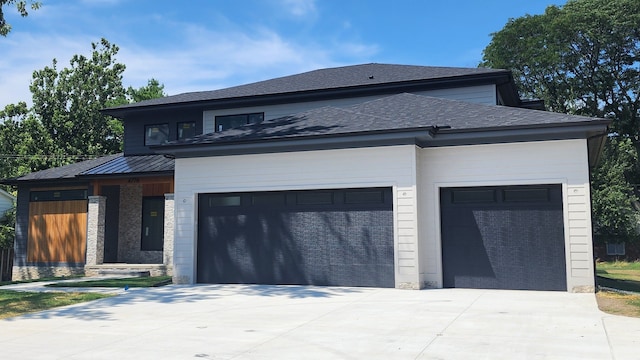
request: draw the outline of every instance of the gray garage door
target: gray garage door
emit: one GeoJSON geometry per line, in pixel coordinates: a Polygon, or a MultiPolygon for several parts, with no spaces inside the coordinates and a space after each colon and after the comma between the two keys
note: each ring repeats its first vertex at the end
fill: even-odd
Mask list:
{"type": "Polygon", "coordinates": [[[367,188],[360,189],[204,194],[199,195],[199,215],[197,261],[197,282],[204,283],[306,284],[319,285],[394,287],[392,193],[390,188],[367,188]]]}
{"type": "Polygon", "coordinates": [[[565,252],[561,185],[536,186],[482,187],[466,188],[449,188],[441,190],[441,212],[443,279],[445,287],[546,290],[566,290],[565,252]]]}

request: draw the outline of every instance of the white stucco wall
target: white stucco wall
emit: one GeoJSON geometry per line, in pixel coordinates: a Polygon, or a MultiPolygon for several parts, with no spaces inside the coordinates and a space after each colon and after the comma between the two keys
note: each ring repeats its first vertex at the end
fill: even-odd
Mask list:
{"type": "Polygon", "coordinates": [[[357,187],[392,187],[394,196],[394,218],[395,272],[396,288],[418,288],[420,284],[418,274],[417,243],[416,158],[418,149],[414,145],[371,148],[228,156],[200,158],[176,159],[175,188],[174,280],[182,284],[195,282],[197,241],[197,193],[320,189],[357,187]]]}
{"type": "Polygon", "coordinates": [[[419,149],[418,154],[418,177],[420,185],[419,207],[420,213],[419,230],[420,262],[419,266],[421,279],[425,285],[432,287],[442,287],[442,275],[440,227],[439,192],[440,187],[543,184],[562,184],[565,235],[567,286],[569,291],[593,291],[594,286],[591,219],[590,214],[590,190],[586,139],[466,146],[419,149]]]}

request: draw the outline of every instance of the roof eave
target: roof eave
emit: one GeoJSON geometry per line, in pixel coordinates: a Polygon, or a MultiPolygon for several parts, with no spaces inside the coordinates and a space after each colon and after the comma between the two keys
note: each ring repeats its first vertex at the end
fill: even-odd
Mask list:
{"type": "Polygon", "coordinates": [[[350,134],[341,134],[329,136],[308,136],[308,137],[212,143],[190,144],[161,146],[155,149],[158,153],[169,154],[178,158],[286,152],[369,147],[414,144],[423,148],[434,147],[536,141],[576,139],[588,139],[599,134],[606,134],[609,120],[595,120],[581,123],[521,126],[486,129],[473,129],[468,131],[456,130],[451,130],[441,127],[435,135],[431,132],[432,128],[408,129],[393,131],[385,131],[350,134]]]}

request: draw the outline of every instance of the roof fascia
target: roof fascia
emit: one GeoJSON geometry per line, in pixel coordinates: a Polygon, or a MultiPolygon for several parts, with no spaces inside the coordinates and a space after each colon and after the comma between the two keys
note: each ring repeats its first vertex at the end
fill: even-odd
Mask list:
{"type": "Polygon", "coordinates": [[[287,139],[279,139],[247,142],[231,144],[200,144],[177,146],[164,146],[154,149],[160,153],[169,154],[178,158],[237,155],[263,153],[295,152],[300,151],[321,150],[400,145],[416,145],[417,139],[425,139],[431,137],[429,128],[422,128],[409,131],[393,132],[380,132],[363,134],[341,135],[287,139]]]}
{"type": "Polygon", "coordinates": [[[97,179],[111,178],[113,179],[118,178],[141,177],[149,177],[166,176],[170,176],[174,174],[174,171],[166,170],[167,171],[147,172],[139,172],[123,173],[101,174],[81,174],[77,175],[77,179],[88,179],[86,180],[97,179]]]}

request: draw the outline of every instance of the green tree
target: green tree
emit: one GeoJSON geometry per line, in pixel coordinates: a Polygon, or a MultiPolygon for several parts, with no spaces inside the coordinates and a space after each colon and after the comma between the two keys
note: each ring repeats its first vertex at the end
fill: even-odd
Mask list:
{"type": "Polygon", "coordinates": [[[8,105],[0,111],[0,178],[9,178],[19,176],[31,172],[66,163],[66,160],[50,138],[39,120],[30,113],[25,102],[8,105]]]}
{"type": "Polygon", "coordinates": [[[592,184],[593,190],[593,212],[598,215],[595,224],[595,231],[602,242],[634,241],[637,234],[638,215],[634,205],[638,200],[627,180],[633,168],[633,164],[638,162],[638,153],[630,138],[611,137],[605,147],[602,161],[594,173],[592,184]]]}
{"type": "Polygon", "coordinates": [[[103,114],[99,111],[125,98],[125,90],[122,84],[122,75],[126,66],[117,62],[115,58],[119,48],[103,38],[98,44],[92,43],[92,55],[88,58],[82,55],[73,55],[69,68],[57,70],[57,60],[53,60],[52,66],[34,72],[30,88],[33,98],[32,112],[38,117],[54,143],[58,145],[65,155],[79,157],[93,157],[113,153],[120,151],[123,133],[120,121],[103,114]]]}
{"type": "Polygon", "coordinates": [[[610,137],[600,167],[594,172],[593,191],[595,230],[600,234],[618,234],[628,240],[638,238],[635,232],[636,218],[629,215],[635,213],[631,183],[640,183],[640,178],[637,163],[637,151],[640,141],[640,0],[570,0],[563,6],[549,6],[542,15],[529,15],[509,20],[503,29],[493,34],[491,42],[484,50],[482,66],[512,70],[522,97],[542,99],[550,111],[613,119],[610,137]],[[615,172],[611,175],[603,169],[608,169],[615,172]]]}
{"type": "Polygon", "coordinates": [[[29,10],[38,10],[42,4],[38,1],[13,0],[0,0],[0,35],[6,37],[11,30],[11,24],[7,23],[4,16],[3,7],[8,6],[15,6],[16,9],[21,16],[24,17],[28,16],[29,10]]]}
{"type": "Polygon", "coordinates": [[[159,81],[153,78],[148,81],[147,85],[136,89],[130,86],[127,90],[128,102],[134,103],[139,102],[144,100],[148,100],[156,98],[165,97],[166,95],[164,92],[164,85],[159,83],[159,81]]]}
{"type": "Polygon", "coordinates": [[[15,219],[16,211],[15,207],[10,209],[6,212],[4,214],[0,214],[0,249],[9,249],[13,247],[14,240],[15,236],[15,219]]]}

